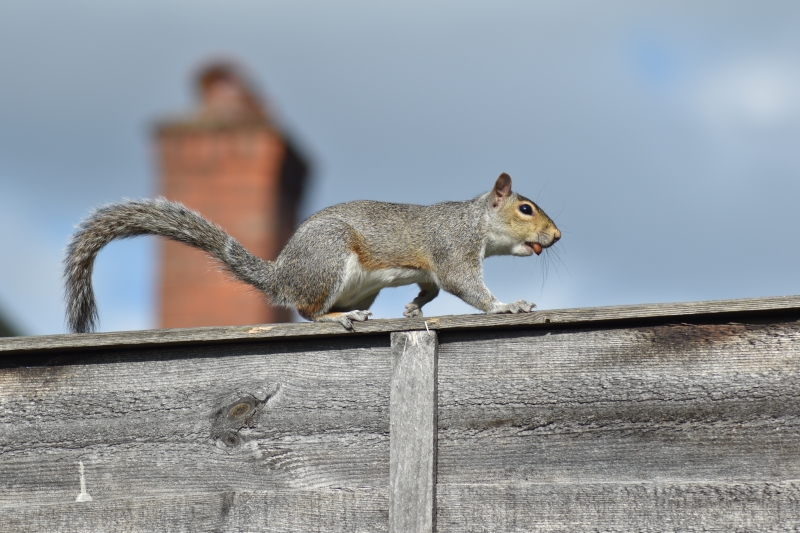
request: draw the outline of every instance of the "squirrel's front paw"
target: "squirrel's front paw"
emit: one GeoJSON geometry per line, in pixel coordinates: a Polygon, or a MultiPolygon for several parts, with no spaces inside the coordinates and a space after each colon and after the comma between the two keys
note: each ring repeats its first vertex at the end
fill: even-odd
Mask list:
{"type": "Polygon", "coordinates": [[[535,304],[524,300],[519,300],[512,303],[506,304],[498,303],[488,312],[493,314],[508,313],[524,313],[531,312],[536,306],[535,304]]]}
{"type": "Polygon", "coordinates": [[[411,318],[422,317],[423,315],[420,307],[416,304],[412,302],[405,306],[406,310],[403,314],[406,317],[411,318]]]}

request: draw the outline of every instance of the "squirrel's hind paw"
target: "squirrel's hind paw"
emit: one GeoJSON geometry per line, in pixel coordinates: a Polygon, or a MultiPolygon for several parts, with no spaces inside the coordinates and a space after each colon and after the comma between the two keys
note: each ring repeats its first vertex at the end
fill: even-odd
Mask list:
{"type": "Polygon", "coordinates": [[[488,313],[496,314],[509,313],[524,313],[531,312],[536,306],[535,304],[524,300],[520,300],[507,304],[497,303],[488,313]]]}
{"type": "Polygon", "coordinates": [[[369,311],[365,310],[353,310],[355,311],[329,313],[315,318],[314,322],[338,322],[344,326],[346,330],[354,331],[352,321],[365,321],[373,314],[369,311]]]}
{"type": "Polygon", "coordinates": [[[351,320],[358,321],[366,321],[372,316],[372,312],[367,310],[355,310],[343,313],[343,317],[344,316],[351,320]]]}

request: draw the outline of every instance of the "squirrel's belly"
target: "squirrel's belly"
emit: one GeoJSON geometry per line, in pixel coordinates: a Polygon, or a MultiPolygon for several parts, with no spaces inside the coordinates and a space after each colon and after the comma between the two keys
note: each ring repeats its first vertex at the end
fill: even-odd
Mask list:
{"type": "Polygon", "coordinates": [[[342,277],[339,293],[335,300],[334,307],[347,308],[384,288],[395,287],[417,283],[424,283],[433,281],[430,273],[424,270],[399,267],[387,268],[370,270],[363,268],[355,253],[348,258],[342,277]]]}

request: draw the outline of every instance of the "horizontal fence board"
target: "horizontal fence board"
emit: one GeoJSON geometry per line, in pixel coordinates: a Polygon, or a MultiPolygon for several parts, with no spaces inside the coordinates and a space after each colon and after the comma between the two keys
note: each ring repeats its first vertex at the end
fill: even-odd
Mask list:
{"type": "Polygon", "coordinates": [[[667,482],[618,484],[503,484],[481,485],[441,484],[438,489],[438,507],[437,524],[439,533],[552,532],[576,533],[583,532],[717,532],[721,533],[767,531],[774,532],[797,532],[800,528],[800,481],[788,481],[773,483],[698,482],[694,483],[667,482]]]}
{"type": "MultiPolygon", "coordinates": [[[[466,330],[519,327],[550,328],[554,326],[592,324],[617,321],[668,318],[687,320],[708,315],[744,315],[787,313],[800,314],[800,296],[775,297],[680,303],[669,303],[547,310],[511,315],[474,314],[421,318],[380,319],[354,323],[354,331],[360,333],[375,334],[414,330],[466,330]]],[[[352,337],[353,333],[337,323],[297,323],[156,330],[70,335],[48,335],[32,337],[0,338],[0,353],[12,357],[15,353],[86,348],[181,344],[203,342],[226,342],[323,336],[352,337]]],[[[4,360],[0,354],[0,365],[4,360]]]]}
{"type": "Polygon", "coordinates": [[[67,531],[75,533],[141,533],[164,532],[181,533],[224,532],[228,533],[266,531],[277,533],[302,532],[385,533],[388,529],[388,489],[384,487],[368,489],[331,489],[248,492],[225,492],[213,494],[191,494],[166,497],[114,499],[79,503],[45,504],[30,503],[8,507],[0,507],[0,518],[3,531],[38,533],[52,531],[67,531]]]}
{"type": "Polygon", "coordinates": [[[385,490],[389,474],[389,389],[391,361],[387,339],[354,336],[347,344],[334,347],[323,341],[234,346],[215,345],[109,353],[93,352],[73,357],[67,365],[0,369],[0,507],[24,500],[42,503],[73,502],[79,491],[78,461],[84,463],[87,489],[96,502],[127,497],[186,495],[199,492],[375,487],[385,490]]]}
{"type": "Polygon", "coordinates": [[[693,481],[724,480],[800,480],[800,323],[777,324],[685,325],[544,333],[518,332],[440,334],[439,371],[438,479],[440,483],[555,482],[625,482],[666,479],[693,481]]]}

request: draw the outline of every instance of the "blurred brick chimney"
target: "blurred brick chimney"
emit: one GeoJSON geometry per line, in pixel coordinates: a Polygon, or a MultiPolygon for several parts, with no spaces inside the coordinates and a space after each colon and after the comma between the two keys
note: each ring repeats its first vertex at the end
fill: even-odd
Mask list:
{"type": "MultiPolygon", "coordinates": [[[[230,63],[216,63],[202,70],[197,79],[199,102],[197,108],[185,116],[160,123],[157,132],[162,194],[168,199],[180,201],[222,227],[259,258],[272,259],[276,257],[296,227],[298,205],[308,173],[308,164],[287,138],[273,124],[253,88],[239,69],[230,63]]],[[[264,296],[220,270],[214,261],[198,250],[170,241],[162,241],[160,253],[159,326],[165,328],[222,325],[239,325],[291,321],[289,310],[269,306],[264,296]]]]}

